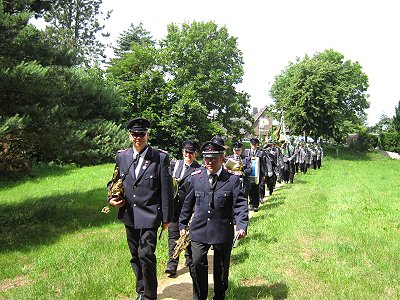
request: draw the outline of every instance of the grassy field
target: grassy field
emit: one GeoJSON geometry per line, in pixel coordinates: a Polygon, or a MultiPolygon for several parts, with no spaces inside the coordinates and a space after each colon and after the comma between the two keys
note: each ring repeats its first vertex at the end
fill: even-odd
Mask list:
{"type": "MultiPolygon", "coordinates": [[[[296,176],[295,184],[286,186],[275,193],[251,220],[248,237],[233,250],[228,299],[400,299],[400,161],[394,161],[374,153],[366,154],[353,154],[341,149],[338,153],[329,151],[321,169],[296,176]]],[[[120,299],[134,296],[134,277],[129,264],[129,253],[122,224],[117,221],[115,209],[108,216],[99,212],[105,203],[106,184],[112,174],[113,164],[81,168],[52,166],[37,168],[31,178],[13,183],[0,183],[0,252],[0,299],[120,299]]],[[[159,262],[158,271],[162,277],[167,257],[167,240],[165,236],[158,245],[157,254],[159,262]]]]}

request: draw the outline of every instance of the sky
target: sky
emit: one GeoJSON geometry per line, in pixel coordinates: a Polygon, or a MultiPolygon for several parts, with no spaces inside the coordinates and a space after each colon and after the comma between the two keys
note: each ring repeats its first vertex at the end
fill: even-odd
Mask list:
{"type": "Polygon", "coordinates": [[[333,49],[343,54],[346,61],[359,62],[369,79],[368,99],[371,107],[366,111],[368,115],[368,125],[375,125],[383,114],[392,117],[400,100],[399,76],[400,66],[400,44],[398,34],[400,27],[400,19],[398,15],[400,4],[397,0],[273,0],[203,0],[199,1],[185,0],[103,0],[103,10],[113,10],[111,18],[106,21],[105,31],[111,33],[108,42],[114,43],[121,33],[129,28],[131,23],[137,25],[141,22],[155,39],[160,40],[166,36],[168,24],[173,23],[178,25],[195,21],[213,21],[221,27],[226,26],[230,35],[237,37],[238,47],[243,52],[244,66],[243,82],[237,88],[250,94],[250,105],[259,109],[274,102],[268,95],[275,78],[290,62],[294,62],[297,57],[303,58],[306,54],[310,56],[328,49],[333,49]]]}

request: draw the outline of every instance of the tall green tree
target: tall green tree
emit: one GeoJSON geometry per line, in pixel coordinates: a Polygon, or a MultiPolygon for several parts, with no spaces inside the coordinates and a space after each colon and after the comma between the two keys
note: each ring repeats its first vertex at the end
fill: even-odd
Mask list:
{"type": "Polygon", "coordinates": [[[270,94],[274,101],[275,108],[283,112],[285,117],[285,121],[292,134],[311,136],[317,138],[321,136],[328,137],[340,140],[355,126],[362,125],[362,120],[365,120],[365,110],[370,106],[367,100],[368,76],[363,72],[360,63],[344,60],[344,56],[339,52],[329,49],[310,57],[306,55],[302,60],[298,58],[294,63],[290,63],[280,74],[275,77],[275,81],[270,90],[270,94]]]}
{"type": "MultiPolygon", "coordinates": [[[[249,113],[249,94],[237,90],[237,84],[241,83],[243,78],[243,56],[237,45],[237,38],[229,35],[228,29],[224,26],[219,29],[218,24],[211,22],[200,22],[184,23],[180,26],[173,24],[169,24],[167,36],[160,42],[163,55],[165,70],[168,75],[168,83],[170,87],[170,101],[175,105],[179,106],[181,101],[189,96],[188,100],[192,99],[198,103],[198,108],[203,107],[203,111],[207,113],[199,121],[211,124],[208,129],[198,133],[201,139],[211,138],[209,133],[224,130],[226,135],[239,137],[246,131],[251,131],[250,123],[251,117],[249,113]]],[[[181,120],[170,124],[170,131],[174,132],[179,131],[178,127],[182,124],[189,127],[196,123],[196,119],[187,119],[186,115],[182,115],[181,120]]]]}
{"type": "Polygon", "coordinates": [[[120,125],[116,124],[122,114],[120,97],[113,85],[104,80],[103,72],[97,68],[87,69],[76,67],[76,57],[72,51],[49,40],[44,32],[27,23],[34,12],[27,12],[24,5],[19,13],[14,9],[10,12],[4,11],[3,0],[0,0],[0,147],[0,173],[8,175],[29,170],[30,160],[73,162],[83,165],[96,163],[113,159],[117,147],[121,147],[126,138],[120,136],[120,125]]]}
{"type": "Polygon", "coordinates": [[[51,0],[51,6],[44,14],[44,20],[51,25],[46,28],[47,32],[56,43],[75,50],[79,58],[88,66],[92,65],[98,61],[105,61],[105,53],[104,55],[105,45],[99,39],[99,35],[108,36],[108,33],[103,33],[105,25],[101,23],[110,17],[111,11],[104,13],[101,10],[102,0],[51,0]]]}
{"type": "MultiPolygon", "coordinates": [[[[148,34],[128,34],[129,49],[121,47],[123,51],[112,61],[108,70],[109,78],[115,82],[124,96],[126,121],[133,116],[141,115],[149,118],[153,123],[153,143],[178,154],[182,142],[186,139],[193,139],[203,141],[210,139],[212,135],[221,134],[236,136],[243,134],[242,127],[250,131],[250,127],[246,120],[252,119],[248,112],[249,106],[249,95],[236,89],[236,84],[241,82],[243,73],[242,63],[242,54],[237,47],[236,38],[230,37],[225,27],[220,28],[212,22],[204,23],[194,22],[190,24],[184,23],[181,28],[173,24],[168,25],[168,35],[157,44],[148,42],[148,34]]],[[[140,33],[147,33],[141,28],[140,33]]]]}
{"type": "Polygon", "coordinates": [[[400,135],[400,100],[398,104],[395,108],[395,115],[393,117],[393,127],[396,132],[400,135]]]}
{"type": "Polygon", "coordinates": [[[131,48],[135,43],[140,45],[144,44],[155,45],[155,41],[151,35],[149,31],[144,28],[142,23],[139,23],[139,25],[135,25],[131,23],[129,28],[121,33],[117,40],[117,44],[114,48],[114,56],[118,58],[122,57],[124,53],[131,52],[131,48]]]}

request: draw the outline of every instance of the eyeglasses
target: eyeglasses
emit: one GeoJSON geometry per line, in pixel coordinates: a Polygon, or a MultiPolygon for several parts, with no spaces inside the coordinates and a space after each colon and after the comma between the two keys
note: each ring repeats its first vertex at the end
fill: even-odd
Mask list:
{"type": "Polygon", "coordinates": [[[148,133],[144,132],[130,132],[131,136],[134,137],[143,137],[148,133]]]}
{"type": "Polygon", "coordinates": [[[188,150],[183,150],[184,154],[193,155],[194,155],[194,152],[186,151],[188,150]]]}

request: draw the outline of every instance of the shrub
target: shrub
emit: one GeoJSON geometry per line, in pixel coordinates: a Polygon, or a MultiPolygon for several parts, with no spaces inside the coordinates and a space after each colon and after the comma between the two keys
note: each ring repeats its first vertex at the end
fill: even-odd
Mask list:
{"type": "Polygon", "coordinates": [[[400,134],[396,132],[384,132],[380,134],[380,148],[387,151],[396,152],[400,151],[400,134]]]}

